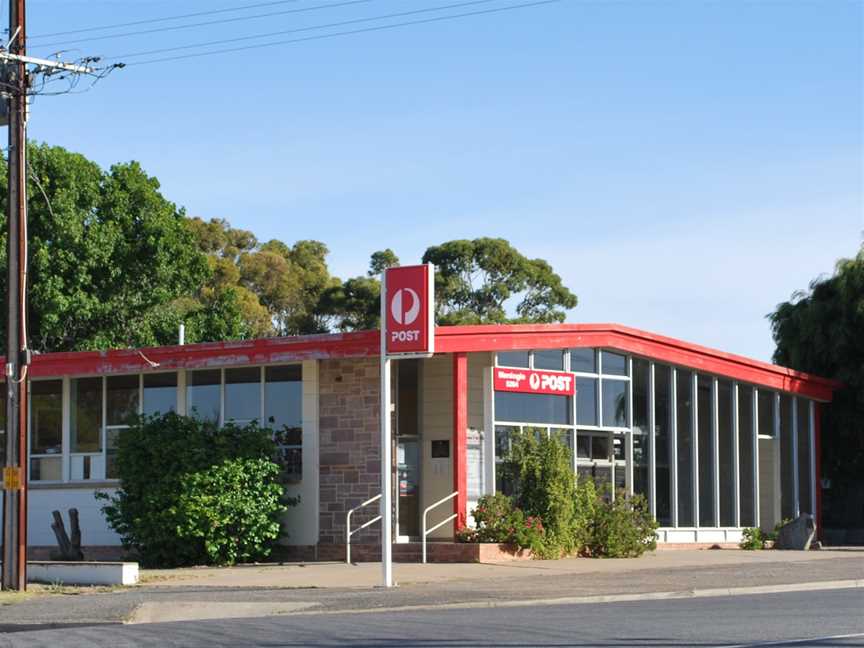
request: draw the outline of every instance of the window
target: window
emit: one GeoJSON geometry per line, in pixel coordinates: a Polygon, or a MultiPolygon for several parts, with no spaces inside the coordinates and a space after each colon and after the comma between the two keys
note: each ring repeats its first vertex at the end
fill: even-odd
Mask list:
{"type": "Polygon", "coordinates": [[[511,351],[509,352],[501,352],[497,353],[497,364],[500,366],[516,367],[527,368],[529,365],[529,351],[511,351]]]}
{"type": "Polygon", "coordinates": [[[755,519],[754,487],[753,420],[753,387],[738,384],[738,423],[740,510],[740,526],[745,527],[759,526],[759,520],[755,519]]]}
{"type": "Polygon", "coordinates": [[[598,425],[597,408],[597,379],[592,378],[576,377],[576,392],[577,404],[576,411],[578,424],[594,426],[598,425]]]}
{"type": "Polygon", "coordinates": [[[261,371],[260,367],[225,369],[225,409],[224,413],[225,421],[243,424],[260,418],[261,410],[261,371]]]}
{"type": "Polygon", "coordinates": [[[143,414],[150,416],[176,411],[177,405],[177,373],[158,373],[156,374],[144,374],[143,379],[143,414]]]}
{"type": "Polygon", "coordinates": [[[518,427],[510,426],[495,426],[495,479],[496,491],[504,494],[510,496],[514,494],[514,490],[512,481],[504,469],[504,460],[510,452],[512,436],[520,429],[518,427]]]}
{"type": "Polygon", "coordinates": [[[634,493],[643,494],[646,498],[650,498],[649,487],[650,458],[649,433],[649,382],[650,366],[647,361],[639,359],[633,359],[633,430],[633,487],[634,493]]]}
{"type": "Polygon", "coordinates": [[[539,350],[533,352],[533,365],[534,369],[553,370],[563,371],[563,351],[559,349],[557,350],[539,350]]]}
{"type": "Polygon", "coordinates": [[[694,523],[693,508],[692,449],[692,383],[692,374],[688,371],[678,370],[676,383],[677,415],[676,423],[677,427],[677,451],[678,527],[692,527],[694,523]]]}
{"type": "Polygon", "coordinates": [[[187,415],[203,420],[209,420],[217,424],[220,419],[220,411],[221,371],[217,370],[208,370],[192,371],[187,373],[187,415]]]}
{"type": "Polygon", "coordinates": [[[718,449],[719,457],[720,517],[720,524],[724,527],[731,527],[735,525],[734,477],[734,435],[732,415],[732,384],[726,380],[718,380],[718,420],[719,428],[718,433],[719,445],[718,449]]]}
{"type": "Polygon", "coordinates": [[[31,427],[30,432],[30,473],[29,477],[31,481],[62,481],[62,398],[63,386],[61,380],[32,381],[30,388],[31,427]]]}
{"type": "Polygon", "coordinates": [[[758,392],[758,433],[760,436],[775,437],[774,412],[774,393],[760,389],[758,392]]]}
{"type": "Polygon", "coordinates": [[[626,427],[628,416],[628,389],[629,383],[625,381],[605,379],[602,382],[603,403],[602,414],[602,422],[605,427],[626,427]]]}
{"type": "Polygon", "coordinates": [[[70,445],[72,453],[101,453],[102,449],[101,431],[102,427],[102,377],[73,379],[71,383],[71,400],[70,445]]]}
{"type": "MultiPolygon", "coordinates": [[[[110,376],[105,379],[106,407],[105,462],[105,477],[112,479],[118,477],[116,466],[116,450],[118,436],[136,419],[139,409],[140,379],[137,374],[127,376],[110,376]]],[[[86,479],[96,477],[90,474],[93,466],[86,466],[87,460],[82,468],[82,474],[76,474],[76,467],[73,461],[72,472],[72,479],[86,479]]]]}
{"type": "Polygon", "coordinates": [[[655,409],[655,426],[654,433],[655,437],[656,471],[656,516],[660,526],[671,526],[673,521],[671,515],[672,487],[670,469],[671,462],[675,459],[670,456],[671,452],[671,371],[669,367],[664,365],[655,365],[654,385],[655,397],[654,405],[655,409]]]}
{"type": "Polygon", "coordinates": [[[810,469],[811,469],[810,452],[810,439],[809,401],[802,398],[797,398],[797,447],[799,498],[799,508],[801,513],[812,513],[810,469]]]}
{"type": "Polygon", "coordinates": [[[698,483],[699,525],[705,527],[715,527],[714,510],[714,468],[713,400],[712,379],[707,376],[699,375],[697,380],[698,390],[697,396],[698,410],[698,483]]]}
{"type": "Polygon", "coordinates": [[[795,478],[793,446],[792,407],[793,398],[783,393],[780,397],[780,426],[781,502],[781,514],[783,519],[790,518],[795,518],[795,488],[794,482],[795,478]]]}
{"type": "Polygon", "coordinates": [[[570,370],[574,372],[591,373],[596,373],[596,354],[594,348],[580,348],[570,350],[570,370]]]}
{"type": "Polygon", "coordinates": [[[537,394],[497,391],[495,395],[495,417],[497,421],[529,423],[571,424],[571,401],[569,397],[543,394],[537,394]]]}
{"type": "Polygon", "coordinates": [[[627,376],[627,360],[626,356],[608,351],[602,351],[602,373],[608,375],[612,375],[627,376]]]}
{"type": "Polygon", "coordinates": [[[298,482],[302,480],[302,369],[299,364],[288,366],[265,367],[264,403],[264,423],[272,428],[279,452],[280,461],[285,479],[290,482],[298,482]]]}

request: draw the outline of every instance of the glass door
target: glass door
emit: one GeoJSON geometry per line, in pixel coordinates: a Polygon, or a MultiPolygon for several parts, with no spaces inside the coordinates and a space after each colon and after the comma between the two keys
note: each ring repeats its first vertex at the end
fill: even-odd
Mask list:
{"type": "Polygon", "coordinates": [[[397,529],[398,541],[405,541],[418,538],[420,534],[419,527],[419,457],[420,444],[417,438],[411,438],[399,437],[397,443],[397,529]]]}

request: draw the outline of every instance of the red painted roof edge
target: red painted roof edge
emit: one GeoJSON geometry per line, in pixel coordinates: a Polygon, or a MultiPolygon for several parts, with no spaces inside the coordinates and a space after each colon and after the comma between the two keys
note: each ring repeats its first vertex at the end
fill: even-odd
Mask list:
{"type": "MultiPolygon", "coordinates": [[[[836,381],[672,338],[613,323],[589,324],[529,324],[449,326],[436,328],[436,352],[440,353],[590,346],[613,348],[695,369],[811,396],[820,400],[831,400],[832,392],[843,385],[836,381]]],[[[380,331],[373,330],[346,333],[324,334],[101,351],[64,352],[35,355],[31,370],[32,376],[86,375],[144,371],[156,369],[200,368],[293,361],[307,359],[374,357],[379,353],[380,331]]]]}

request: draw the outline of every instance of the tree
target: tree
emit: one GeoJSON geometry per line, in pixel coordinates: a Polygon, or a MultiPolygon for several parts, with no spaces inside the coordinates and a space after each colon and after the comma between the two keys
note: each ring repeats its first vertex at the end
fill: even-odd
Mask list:
{"type": "Polygon", "coordinates": [[[436,264],[436,319],[439,324],[469,324],[523,322],[563,322],[566,315],[565,311],[576,307],[577,299],[562,283],[561,279],[543,259],[527,259],[504,239],[481,238],[473,240],[455,240],[428,248],[423,256],[423,261],[436,264]],[[514,318],[507,315],[507,306],[513,300],[517,300],[514,318]]]}
{"type": "Polygon", "coordinates": [[[321,313],[331,317],[336,328],[342,331],[376,329],[380,324],[380,282],[376,277],[388,268],[399,266],[399,259],[391,249],[372,253],[368,275],[351,278],[342,283],[331,287],[323,293],[318,308],[321,313]]]}
{"type": "Polygon", "coordinates": [[[861,528],[864,524],[864,425],[864,305],[864,244],[853,259],[840,259],[833,276],[818,278],[811,283],[809,290],[795,292],[790,301],[781,303],[769,317],[776,346],[773,360],[779,364],[841,381],[844,385],[834,396],[833,403],[823,411],[822,475],[831,479],[832,487],[824,493],[824,525],[839,528],[861,528]]]}
{"type": "MultiPolygon", "coordinates": [[[[175,343],[178,325],[189,311],[188,299],[210,275],[207,261],[187,228],[184,212],[162,196],[157,179],[148,176],[136,161],[112,166],[107,172],[83,156],[43,144],[28,145],[29,324],[28,333],[32,348],[40,352],[128,347],[175,343]]],[[[230,300],[195,305],[199,339],[213,339],[217,328],[220,336],[242,333],[219,319],[218,312],[232,318],[230,300]]],[[[7,164],[2,160],[0,168],[0,259],[5,266],[5,229],[7,194],[7,164]]],[[[5,303],[5,272],[0,275],[0,292],[5,303]]],[[[0,325],[5,330],[5,317],[0,325]]]]}

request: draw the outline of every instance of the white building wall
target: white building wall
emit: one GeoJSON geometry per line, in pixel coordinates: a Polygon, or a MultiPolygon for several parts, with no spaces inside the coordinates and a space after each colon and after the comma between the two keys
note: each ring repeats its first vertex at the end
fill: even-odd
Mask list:
{"type": "MultiPolygon", "coordinates": [[[[453,492],[453,465],[452,424],[453,418],[452,355],[442,355],[422,360],[420,364],[421,468],[421,492],[420,513],[421,517],[425,508],[453,492]],[[431,445],[433,440],[450,440],[450,458],[446,460],[431,458],[431,445]]],[[[431,511],[428,518],[430,527],[451,514],[453,509],[449,502],[431,511]]],[[[453,538],[453,525],[449,522],[431,534],[432,538],[453,538]]]]}

